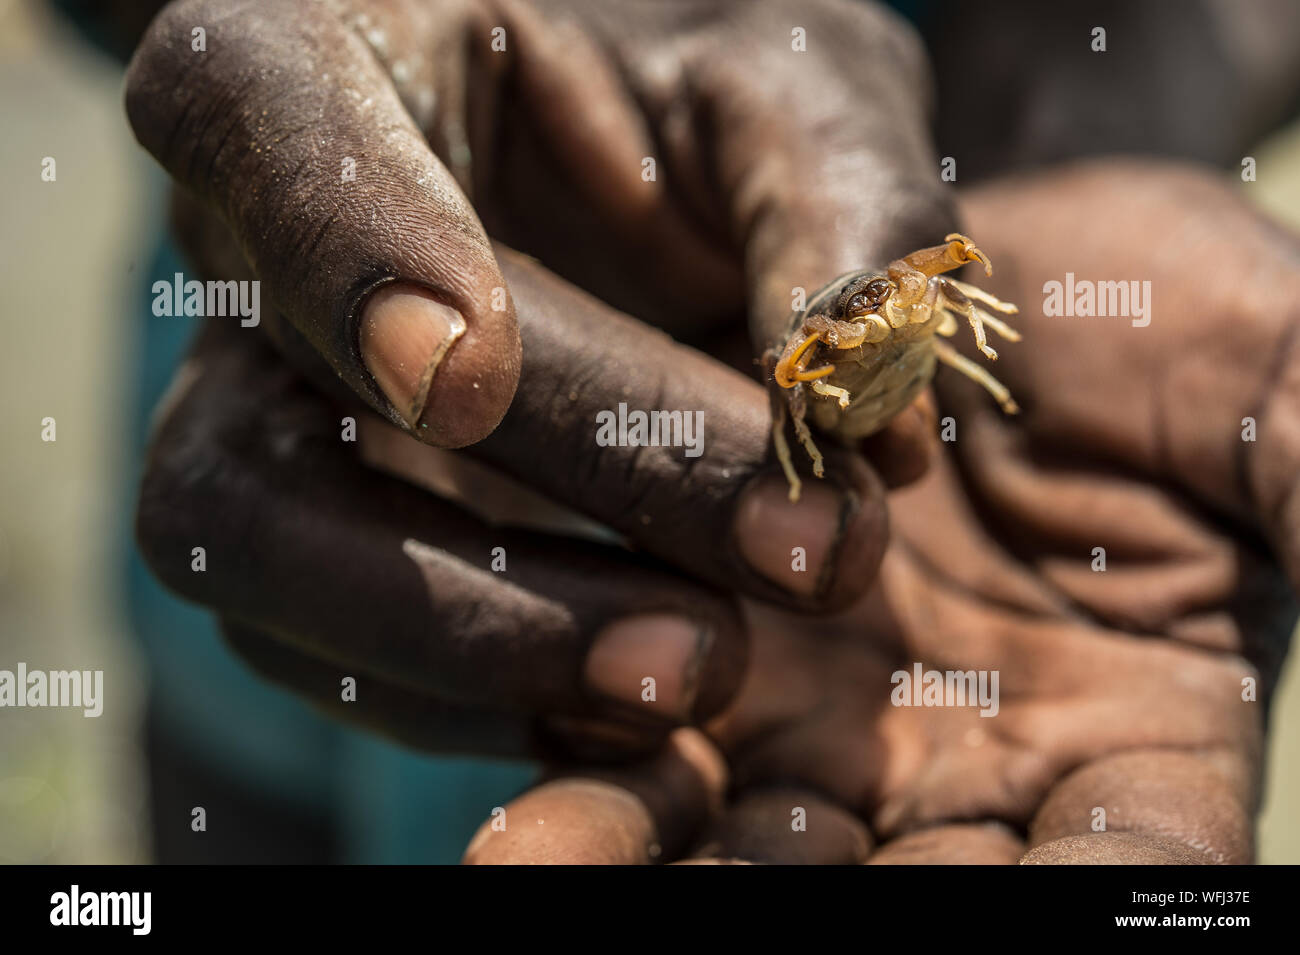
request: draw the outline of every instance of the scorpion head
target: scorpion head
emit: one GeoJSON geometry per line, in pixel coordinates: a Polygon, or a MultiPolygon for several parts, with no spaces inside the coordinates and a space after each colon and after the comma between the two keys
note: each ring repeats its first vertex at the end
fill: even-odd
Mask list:
{"type": "Polygon", "coordinates": [[[897,291],[897,286],[889,279],[877,277],[864,277],[855,280],[847,285],[842,291],[837,302],[836,309],[837,316],[843,320],[853,321],[865,319],[867,315],[878,314],[892,295],[897,291]]]}

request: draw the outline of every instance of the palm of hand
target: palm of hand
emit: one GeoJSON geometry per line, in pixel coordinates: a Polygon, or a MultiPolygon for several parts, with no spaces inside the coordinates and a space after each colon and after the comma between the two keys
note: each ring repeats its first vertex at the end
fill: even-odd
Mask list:
{"type": "Polygon", "coordinates": [[[1260,389],[1272,350],[1286,342],[1295,319],[1279,300],[1296,278],[1285,266],[1290,248],[1222,190],[1194,176],[1153,179],[1139,167],[1117,176],[1084,171],[1060,186],[976,195],[967,212],[988,249],[1014,249],[1014,231],[1051,209],[1056,217],[1148,187],[1147,208],[1130,212],[1147,230],[1075,229],[1068,240],[994,258],[1012,273],[1010,299],[1028,304],[1053,272],[1055,254],[1069,252],[1082,277],[1150,276],[1161,309],[1154,329],[1116,318],[1050,319],[1027,312],[1025,345],[1007,350],[998,372],[1028,406],[1022,419],[1004,419],[965,383],[940,380],[941,415],[952,415],[959,436],[923,481],[892,496],[893,537],[872,595],[845,615],[823,622],[752,608],[754,656],[750,678],[732,710],[713,727],[739,786],[793,778],[864,815],[880,838],[950,822],[997,819],[1027,833],[1030,845],[1107,828],[1185,842],[1216,862],[1251,858],[1250,818],[1257,806],[1266,698],[1295,615],[1288,588],[1259,538],[1273,535],[1284,562],[1292,553],[1286,528],[1261,527],[1250,506],[1261,499],[1285,514],[1295,483],[1272,484],[1294,459],[1293,406],[1260,389]],[[893,673],[922,670],[997,672],[997,715],[982,716],[978,706],[903,707],[891,704],[893,673]],[[1242,465],[1241,418],[1257,408],[1274,429],[1254,460],[1242,465]],[[1253,298],[1232,287],[1206,287],[1195,261],[1222,261],[1225,275],[1254,272],[1253,298]],[[1216,210],[1219,230],[1207,230],[1187,209],[1193,203],[1216,210]],[[1183,257],[1144,243],[1160,228],[1183,257]]]}
{"type": "Polygon", "coordinates": [[[1072,609],[1050,582],[1003,551],[976,525],[968,497],[946,463],[915,487],[895,496],[895,536],[872,594],[849,612],[831,620],[813,621],[751,607],[752,672],[733,708],[710,729],[729,760],[738,789],[776,781],[807,785],[866,818],[877,835],[886,841],[918,827],[995,819],[1029,832],[1033,843],[1092,829],[1097,805],[1107,810],[1109,829],[1147,829],[1183,777],[1162,780],[1171,772],[1199,774],[1201,812],[1180,820],[1174,834],[1204,845],[1214,857],[1241,860],[1250,853],[1249,815],[1262,736],[1259,704],[1242,701],[1243,680],[1256,672],[1240,657],[1207,654],[1192,646],[1107,626],[1072,609]],[[995,676],[993,705],[900,706],[899,670],[911,677],[918,664],[923,671],[984,671],[995,676]]]}

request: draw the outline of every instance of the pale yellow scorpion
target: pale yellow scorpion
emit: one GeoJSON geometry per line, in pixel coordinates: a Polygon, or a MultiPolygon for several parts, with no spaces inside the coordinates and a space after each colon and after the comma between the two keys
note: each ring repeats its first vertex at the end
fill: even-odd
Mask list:
{"type": "Polygon", "coordinates": [[[973,261],[983,265],[987,276],[993,274],[990,260],[968,237],[956,233],[946,236],[943,245],[921,249],[891,263],[884,274],[868,270],[842,275],[815,294],[803,310],[793,312],[786,342],[765,356],[773,395],[773,442],[790,487],[790,501],[798,501],[801,488],[784,431],[787,409],[797,437],[811,458],[815,476],[824,476],[823,458],[812,438],[808,417],[818,430],[848,444],[875,433],[912,402],[933,377],[937,361],[953,367],[985,387],[1008,414],[1019,411],[1007,388],[937,335],[951,337],[959,328],[954,312],[967,318],[980,352],[993,361],[998,353],[987,344],[986,326],[1010,341],[1020,341],[1020,334],[989,311],[1011,316],[1019,310],[982,290],[941,274],[973,261]]]}

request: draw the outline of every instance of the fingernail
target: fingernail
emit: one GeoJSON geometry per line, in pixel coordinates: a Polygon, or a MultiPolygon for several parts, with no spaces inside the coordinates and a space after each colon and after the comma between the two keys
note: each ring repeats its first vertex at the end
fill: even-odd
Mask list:
{"type": "Polygon", "coordinates": [[[790,503],[788,485],[781,476],[766,476],[744,493],[735,517],[736,540],[742,557],[759,574],[793,594],[812,597],[819,594],[833,568],[831,564],[838,540],[846,521],[846,502],[841,491],[823,482],[805,481],[799,502],[790,503]]]}
{"type": "Polygon", "coordinates": [[[372,295],[362,314],[360,326],[360,347],[363,361],[385,395],[409,428],[415,428],[424,412],[432,382],[439,365],[455,342],[466,330],[465,320],[458,311],[438,301],[425,289],[406,283],[395,283],[381,288],[372,295]]]}
{"type": "Polygon", "coordinates": [[[710,629],[696,622],[670,613],[640,615],[619,620],[605,627],[594,640],[585,664],[587,686],[600,694],[643,710],[648,714],[678,721],[689,719],[697,695],[700,672],[712,641],[710,629]]]}

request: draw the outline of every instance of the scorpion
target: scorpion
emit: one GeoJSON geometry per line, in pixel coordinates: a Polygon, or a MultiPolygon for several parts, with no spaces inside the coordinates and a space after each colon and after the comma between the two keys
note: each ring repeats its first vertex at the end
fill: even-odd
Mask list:
{"type": "Polygon", "coordinates": [[[824,475],[823,459],[808,425],[847,444],[875,433],[908,406],[933,377],[938,361],[959,371],[987,389],[1007,414],[1019,410],[1009,391],[982,366],[962,355],[946,340],[958,331],[957,313],[967,318],[978,349],[992,361],[998,354],[987,342],[986,326],[1013,343],[1022,336],[999,317],[1017,314],[1016,306],[943,274],[976,261],[992,276],[991,260],[966,236],[952,232],[941,245],[920,249],[890,263],[885,273],[867,269],[842,275],[818,291],[803,309],[793,311],[784,343],[769,350],[764,358],[773,404],[773,445],[790,487],[790,501],[799,501],[802,483],[795,469],[785,430],[787,414],[818,478],[824,475]]]}

